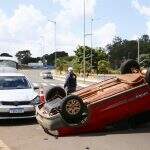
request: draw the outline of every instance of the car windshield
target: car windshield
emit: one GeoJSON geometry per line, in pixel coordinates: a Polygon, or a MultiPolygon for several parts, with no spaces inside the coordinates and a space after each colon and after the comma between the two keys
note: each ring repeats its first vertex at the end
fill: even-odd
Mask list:
{"type": "Polygon", "coordinates": [[[29,83],[25,77],[23,76],[0,76],[0,90],[4,90],[17,89],[27,89],[31,88],[30,84],[29,83]]]}

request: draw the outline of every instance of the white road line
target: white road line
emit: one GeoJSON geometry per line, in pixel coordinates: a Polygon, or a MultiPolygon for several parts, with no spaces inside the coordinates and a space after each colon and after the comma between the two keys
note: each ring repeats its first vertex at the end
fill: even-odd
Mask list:
{"type": "Polygon", "coordinates": [[[56,86],[56,84],[51,83],[48,85],[56,86]]]}
{"type": "Polygon", "coordinates": [[[7,145],[3,143],[4,142],[0,140],[0,150],[10,150],[10,149],[7,145]]]}

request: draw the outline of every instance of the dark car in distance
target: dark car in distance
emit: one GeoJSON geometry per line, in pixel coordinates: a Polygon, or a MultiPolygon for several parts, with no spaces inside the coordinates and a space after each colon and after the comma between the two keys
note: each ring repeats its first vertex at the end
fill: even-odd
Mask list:
{"type": "Polygon", "coordinates": [[[42,72],[41,73],[41,77],[42,75],[43,79],[53,79],[53,75],[52,75],[51,71],[44,71],[42,72]]]}

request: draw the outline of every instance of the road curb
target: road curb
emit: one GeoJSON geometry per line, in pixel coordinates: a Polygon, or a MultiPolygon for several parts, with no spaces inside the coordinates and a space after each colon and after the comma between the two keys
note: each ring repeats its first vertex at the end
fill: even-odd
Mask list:
{"type": "MultiPolygon", "coordinates": [[[[85,82],[89,82],[93,83],[98,82],[98,80],[94,78],[93,79],[91,78],[92,79],[85,78],[85,82]]],[[[65,77],[65,76],[60,75],[62,76],[53,74],[53,77],[56,78],[63,79],[64,81],[65,77]]],[[[77,78],[78,82],[83,82],[84,80],[84,78],[78,77],[77,78]]]]}
{"type": "MultiPolygon", "coordinates": [[[[81,83],[80,79],[79,82],[77,79],[77,85],[83,87],[87,87],[85,86],[91,85],[89,83],[81,83]]],[[[54,79],[62,81],[65,81],[65,76],[64,78],[60,77],[60,78],[57,76],[55,76],[54,79]]],[[[91,82],[91,84],[94,83],[95,82],[91,82]]]]}

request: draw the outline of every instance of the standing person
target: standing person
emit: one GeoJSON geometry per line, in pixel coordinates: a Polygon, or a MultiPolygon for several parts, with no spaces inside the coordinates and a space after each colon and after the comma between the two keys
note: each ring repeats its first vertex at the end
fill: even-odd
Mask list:
{"type": "Polygon", "coordinates": [[[64,87],[67,93],[68,94],[69,94],[76,91],[77,82],[76,79],[77,78],[75,73],[73,72],[73,68],[71,67],[68,68],[68,73],[66,77],[66,81],[65,82],[64,87]]]}

